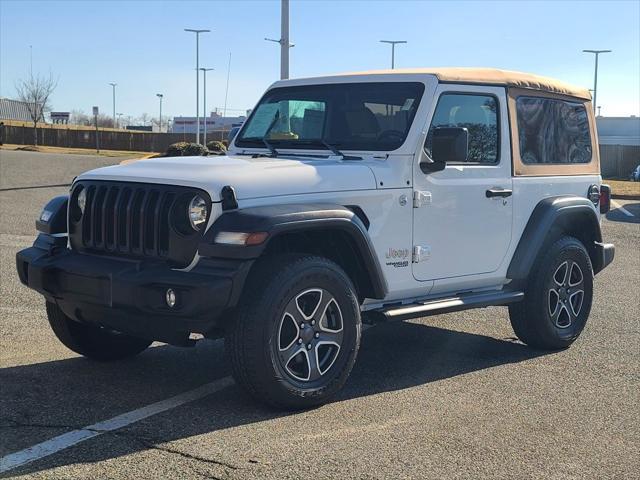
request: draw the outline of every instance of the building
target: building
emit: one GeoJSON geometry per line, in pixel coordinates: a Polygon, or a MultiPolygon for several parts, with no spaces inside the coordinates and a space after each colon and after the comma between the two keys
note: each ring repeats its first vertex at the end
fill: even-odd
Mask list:
{"type": "Polygon", "coordinates": [[[596,117],[600,150],[601,172],[604,178],[628,178],[630,173],[640,164],[640,117],[633,116],[627,117],[596,117]]]}
{"type": "Polygon", "coordinates": [[[598,116],[596,119],[599,141],[599,145],[617,145],[640,146],[640,117],[635,116],[625,117],[604,117],[598,116]]]}
{"type": "MultiPolygon", "coordinates": [[[[29,122],[33,121],[29,112],[29,106],[26,102],[5,98],[0,98],[0,120],[11,120],[29,122]]],[[[39,120],[44,122],[44,119],[39,120]]]]}
{"type": "MultiPolygon", "coordinates": [[[[224,117],[216,112],[211,112],[210,116],[206,117],[206,126],[207,132],[220,131],[228,131],[234,126],[242,124],[246,119],[246,115],[229,117],[224,117]]],[[[172,133],[186,133],[195,134],[197,122],[196,117],[187,117],[179,116],[173,118],[171,130],[172,133]]],[[[200,133],[204,132],[205,117],[200,117],[200,133]]]]}

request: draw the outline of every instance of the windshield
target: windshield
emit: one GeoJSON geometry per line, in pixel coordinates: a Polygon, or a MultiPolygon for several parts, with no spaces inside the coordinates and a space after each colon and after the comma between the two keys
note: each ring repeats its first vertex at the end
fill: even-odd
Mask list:
{"type": "Polygon", "coordinates": [[[420,83],[396,82],[380,83],[329,84],[276,88],[267,92],[244,125],[235,143],[238,147],[252,147],[265,148],[264,138],[275,148],[326,149],[327,145],[343,150],[385,151],[394,150],[403,144],[413,120],[425,87],[420,83]]]}

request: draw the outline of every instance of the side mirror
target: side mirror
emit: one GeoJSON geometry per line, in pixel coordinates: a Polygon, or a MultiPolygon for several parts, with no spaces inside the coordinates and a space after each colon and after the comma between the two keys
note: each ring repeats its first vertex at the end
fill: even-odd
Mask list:
{"type": "Polygon", "coordinates": [[[468,146],[469,136],[467,128],[455,127],[436,127],[433,132],[431,154],[432,162],[421,162],[420,166],[424,173],[431,172],[440,171],[444,169],[447,163],[454,163],[465,162],[468,157],[468,146]]]}

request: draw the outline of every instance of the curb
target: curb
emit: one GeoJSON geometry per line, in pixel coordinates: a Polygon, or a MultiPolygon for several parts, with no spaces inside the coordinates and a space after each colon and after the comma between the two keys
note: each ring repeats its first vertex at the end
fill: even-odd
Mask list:
{"type": "Polygon", "coordinates": [[[616,194],[612,193],[611,198],[615,199],[630,200],[640,200],[640,195],[638,195],[616,194]]]}

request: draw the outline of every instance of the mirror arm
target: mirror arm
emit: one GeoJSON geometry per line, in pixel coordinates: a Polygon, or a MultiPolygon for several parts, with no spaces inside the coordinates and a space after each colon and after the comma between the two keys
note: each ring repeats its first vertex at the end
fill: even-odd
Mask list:
{"type": "Polygon", "coordinates": [[[440,171],[444,170],[446,166],[446,162],[437,162],[432,159],[423,149],[421,155],[422,158],[419,164],[421,171],[426,174],[440,171]]]}

